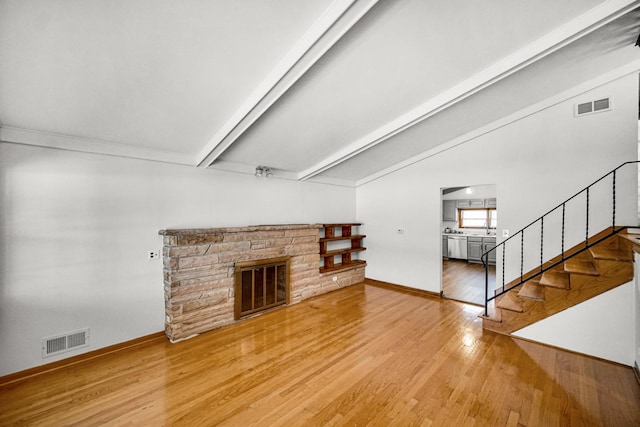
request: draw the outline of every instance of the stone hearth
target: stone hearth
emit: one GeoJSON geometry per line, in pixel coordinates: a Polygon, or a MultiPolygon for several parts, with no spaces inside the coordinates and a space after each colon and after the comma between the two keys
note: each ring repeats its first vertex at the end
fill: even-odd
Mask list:
{"type": "Polygon", "coordinates": [[[322,226],[318,224],[298,225],[273,225],[225,228],[160,230],[159,234],[164,238],[163,254],[165,305],[166,318],[165,329],[167,337],[174,342],[220,327],[234,323],[235,263],[253,261],[286,256],[290,257],[290,303],[294,304],[314,296],[364,281],[366,263],[336,272],[320,274],[319,236],[322,226]],[[337,283],[332,280],[333,276],[338,276],[337,283]]]}

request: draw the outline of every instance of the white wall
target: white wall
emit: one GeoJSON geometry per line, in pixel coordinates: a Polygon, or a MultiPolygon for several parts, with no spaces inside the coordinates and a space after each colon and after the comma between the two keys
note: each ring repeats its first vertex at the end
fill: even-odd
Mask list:
{"type": "MultiPolygon", "coordinates": [[[[358,187],[357,192],[357,210],[359,218],[364,221],[363,230],[367,235],[367,277],[435,292],[441,291],[441,193],[440,188],[463,186],[472,183],[495,183],[500,214],[497,235],[501,239],[502,229],[516,231],[623,162],[636,159],[638,75],[628,75],[610,83],[549,107],[440,153],[358,187]],[[612,111],[574,118],[574,103],[610,96],[614,107],[612,111]],[[395,233],[398,228],[404,228],[404,234],[395,233]]],[[[633,169],[617,177],[617,224],[636,224],[635,190],[637,183],[637,172],[633,169]]],[[[591,221],[604,227],[609,225],[610,208],[593,209],[591,221]]],[[[584,231],[584,222],[577,227],[584,231]]],[[[598,228],[592,223],[593,232],[598,228]]],[[[575,222],[583,220],[581,215],[575,222]]]]}
{"type": "Polygon", "coordinates": [[[161,250],[162,242],[157,230],[165,228],[215,227],[293,223],[338,222],[355,220],[355,190],[350,188],[272,179],[259,179],[252,176],[152,162],[1,143],[0,148],[0,181],[2,209],[0,215],[0,371],[3,375],[164,330],[164,313],[162,261],[147,261],[147,250],[161,250]],[[79,329],[91,327],[91,347],[44,360],[41,356],[41,338],[79,329]]]}
{"type": "Polygon", "coordinates": [[[633,300],[635,283],[631,282],[623,285],[522,329],[512,335],[535,341],[543,342],[557,347],[613,361],[630,366],[634,364],[634,320],[633,305],[628,303],[633,300]],[[589,331],[581,334],[580,331],[589,331]]]}

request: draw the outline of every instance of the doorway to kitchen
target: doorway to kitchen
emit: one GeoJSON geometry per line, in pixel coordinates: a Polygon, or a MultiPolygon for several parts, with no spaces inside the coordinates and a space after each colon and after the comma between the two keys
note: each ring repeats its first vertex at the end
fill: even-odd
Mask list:
{"type": "MultiPolygon", "coordinates": [[[[495,184],[489,185],[475,185],[460,187],[443,188],[441,193],[442,213],[441,229],[442,243],[442,295],[446,298],[483,306],[485,298],[485,271],[481,256],[496,245],[496,231],[498,216],[498,207],[495,184]]],[[[495,289],[495,250],[489,256],[489,290],[495,289]]]]}

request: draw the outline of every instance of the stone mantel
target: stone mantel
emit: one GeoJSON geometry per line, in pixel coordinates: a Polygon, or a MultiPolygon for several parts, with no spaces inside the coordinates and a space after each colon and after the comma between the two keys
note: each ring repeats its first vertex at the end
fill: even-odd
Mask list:
{"type": "Polygon", "coordinates": [[[230,233],[236,233],[262,231],[296,230],[313,228],[319,229],[324,227],[320,224],[293,224],[291,225],[257,225],[238,227],[210,228],[186,229],[172,229],[160,230],[158,234],[165,236],[181,236],[203,234],[230,233]]]}
{"type": "Polygon", "coordinates": [[[284,224],[280,225],[260,225],[240,227],[181,229],[166,229],[158,231],[163,237],[163,261],[165,304],[165,331],[171,341],[179,341],[204,332],[234,323],[235,264],[239,262],[254,261],[283,256],[291,257],[289,275],[291,304],[343,287],[362,282],[365,276],[365,264],[339,272],[321,274],[319,270],[320,264],[319,244],[321,224],[284,224]]]}

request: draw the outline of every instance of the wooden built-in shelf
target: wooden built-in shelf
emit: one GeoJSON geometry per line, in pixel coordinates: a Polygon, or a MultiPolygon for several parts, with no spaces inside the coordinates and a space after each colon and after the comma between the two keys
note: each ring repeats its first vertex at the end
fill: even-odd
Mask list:
{"type": "Polygon", "coordinates": [[[323,258],[328,257],[330,256],[343,255],[350,253],[366,250],[366,248],[362,247],[358,247],[360,248],[350,248],[335,250],[325,252],[327,253],[321,254],[322,259],[323,258]]]}
{"type": "Polygon", "coordinates": [[[320,273],[328,273],[335,272],[351,268],[355,268],[362,265],[366,265],[366,261],[362,260],[353,260],[348,264],[335,264],[334,266],[330,267],[320,267],[320,273]]]}
{"type": "Polygon", "coordinates": [[[352,240],[365,238],[367,236],[363,235],[351,235],[347,236],[338,236],[321,238],[320,241],[328,242],[331,241],[352,240]]]}
{"type": "Polygon", "coordinates": [[[320,273],[332,272],[365,264],[364,260],[352,260],[351,254],[357,252],[367,250],[362,245],[362,240],[367,236],[358,234],[352,234],[352,227],[356,227],[362,225],[359,223],[337,223],[333,224],[322,224],[324,231],[324,237],[319,239],[320,250],[320,254],[323,264],[320,268],[320,273]],[[328,242],[350,241],[350,247],[331,250],[328,250],[328,242]],[[335,264],[334,257],[340,256],[340,262],[335,264]],[[335,233],[339,228],[340,234],[335,233]]]}

